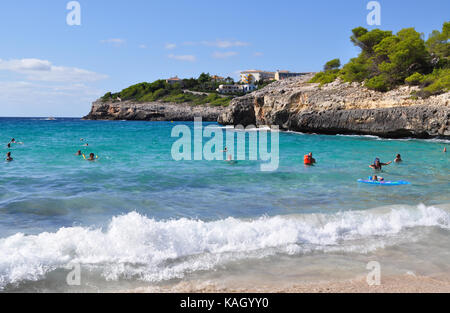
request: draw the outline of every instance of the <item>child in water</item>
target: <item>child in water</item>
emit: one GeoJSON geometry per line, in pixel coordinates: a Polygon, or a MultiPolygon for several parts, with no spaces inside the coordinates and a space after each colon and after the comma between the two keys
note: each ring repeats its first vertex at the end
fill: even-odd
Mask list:
{"type": "Polygon", "coordinates": [[[83,154],[82,154],[84,159],[88,161],[95,161],[99,158],[98,157],[97,155],[96,157],[94,153],[90,153],[89,158],[85,158],[87,157],[83,154]]]}

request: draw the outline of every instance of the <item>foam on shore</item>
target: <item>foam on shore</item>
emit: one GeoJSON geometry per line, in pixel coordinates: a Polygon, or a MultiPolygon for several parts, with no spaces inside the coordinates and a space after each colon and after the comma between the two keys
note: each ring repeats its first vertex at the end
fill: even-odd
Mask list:
{"type": "MultiPolygon", "coordinates": [[[[323,253],[340,251],[350,253],[365,253],[369,251],[398,243],[404,230],[419,227],[437,227],[446,231],[450,229],[450,212],[446,209],[421,205],[417,207],[378,208],[367,211],[349,211],[332,214],[305,214],[285,216],[265,217],[253,220],[244,220],[233,218],[209,222],[185,219],[158,221],[135,213],[114,217],[106,229],[78,227],[62,228],[55,233],[43,233],[33,236],[18,234],[0,240],[0,286],[4,287],[9,284],[24,281],[34,281],[42,279],[50,272],[76,262],[99,270],[107,280],[117,280],[121,278],[133,278],[150,282],[156,282],[176,278],[181,278],[187,273],[203,270],[209,270],[236,260],[262,258],[277,254],[295,255],[316,252],[323,253]]],[[[409,242],[412,238],[403,238],[409,242]]]]}

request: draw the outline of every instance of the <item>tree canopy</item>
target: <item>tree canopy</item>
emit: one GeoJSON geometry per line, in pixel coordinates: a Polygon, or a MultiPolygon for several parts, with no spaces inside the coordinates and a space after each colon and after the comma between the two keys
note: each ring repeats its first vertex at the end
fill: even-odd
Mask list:
{"type": "Polygon", "coordinates": [[[366,87],[380,91],[388,91],[402,84],[409,84],[422,86],[420,96],[427,96],[449,91],[450,87],[450,59],[450,45],[449,41],[450,27],[450,22],[445,22],[441,31],[434,30],[426,42],[422,35],[413,28],[405,28],[394,34],[390,31],[375,29],[369,31],[363,27],[353,29],[350,39],[353,44],[361,49],[359,55],[352,59],[339,70],[340,64],[339,58],[325,63],[324,71],[317,74],[311,81],[323,84],[334,81],[338,77],[348,82],[364,82],[366,87]]]}
{"type": "Polygon", "coordinates": [[[209,104],[215,106],[227,106],[232,98],[228,97],[222,97],[214,93],[220,84],[231,83],[234,81],[230,78],[225,82],[220,82],[214,81],[210,75],[206,73],[202,73],[198,79],[192,78],[188,79],[184,79],[179,83],[169,83],[164,80],[157,80],[151,83],[145,82],[136,84],[126,88],[117,93],[108,92],[100,99],[104,102],[109,101],[114,101],[120,98],[122,101],[131,100],[139,102],[147,102],[158,101],[180,103],[184,103],[188,102],[196,105],[209,104]],[[183,89],[194,91],[204,92],[206,94],[199,94],[184,92],[183,89]]]}

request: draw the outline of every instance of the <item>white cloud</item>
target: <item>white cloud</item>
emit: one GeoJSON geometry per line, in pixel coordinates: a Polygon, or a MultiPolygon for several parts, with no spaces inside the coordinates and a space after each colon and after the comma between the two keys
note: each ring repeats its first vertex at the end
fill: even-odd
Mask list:
{"type": "Polygon", "coordinates": [[[200,43],[207,46],[211,46],[219,48],[241,47],[242,47],[251,45],[250,44],[250,43],[239,41],[219,40],[215,40],[217,41],[203,41],[200,43]]]}
{"type": "Polygon", "coordinates": [[[139,45],[139,48],[142,49],[146,49],[147,47],[147,45],[143,44],[139,45]]]}
{"type": "Polygon", "coordinates": [[[24,75],[27,80],[36,81],[59,82],[88,82],[97,81],[108,78],[108,76],[90,71],[74,67],[55,66],[50,62],[46,60],[34,59],[15,59],[6,61],[0,59],[0,69],[17,73],[24,75]]]}
{"type": "Polygon", "coordinates": [[[105,92],[90,85],[75,83],[59,83],[16,81],[0,81],[0,115],[5,116],[83,116],[89,111],[90,103],[105,92]]]}
{"type": "Polygon", "coordinates": [[[118,47],[124,44],[125,44],[126,41],[124,39],[116,38],[110,38],[112,39],[101,40],[100,42],[103,44],[108,44],[112,45],[116,47],[118,47]]]}
{"type": "Polygon", "coordinates": [[[264,55],[262,52],[255,52],[253,55],[256,57],[260,57],[264,55]]]}
{"type": "Polygon", "coordinates": [[[223,59],[231,57],[238,55],[238,53],[233,51],[223,52],[217,52],[217,51],[213,53],[213,57],[217,59],[223,59]]]}
{"type": "Polygon", "coordinates": [[[17,72],[24,71],[47,71],[51,69],[51,64],[49,61],[36,59],[14,59],[8,61],[0,59],[0,70],[8,70],[17,72]]]}
{"type": "Polygon", "coordinates": [[[178,46],[174,43],[168,43],[165,45],[165,49],[170,50],[174,49],[178,46]]]}
{"type": "Polygon", "coordinates": [[[172,59],[183,61],[187,61],[192,62],[196,61],[196,57],[193,55],[176,55],[170,54],[168,57],[172,59]]]}

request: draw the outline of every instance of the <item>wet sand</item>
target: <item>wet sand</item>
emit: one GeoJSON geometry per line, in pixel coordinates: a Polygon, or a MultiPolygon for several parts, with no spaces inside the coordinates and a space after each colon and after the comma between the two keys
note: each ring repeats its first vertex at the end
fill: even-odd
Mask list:
{"type": "Polygon", "coordinates": [[[450,277],[429,277],[409,275],[403,275],[401,276],[392,276],[383,278],[380,286],[369,286],[364,278],[360,278],[352,280],[331,282],[311,283],[304,283],[295,285],[279,287],[271,286],[262,286],[251,288],[233,288],[222,286],[218,283],[206,282],[183,282],[171,287],[157,287],[141,288],[127,292],[138,293],[450,293],[450,277]]]}

